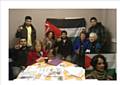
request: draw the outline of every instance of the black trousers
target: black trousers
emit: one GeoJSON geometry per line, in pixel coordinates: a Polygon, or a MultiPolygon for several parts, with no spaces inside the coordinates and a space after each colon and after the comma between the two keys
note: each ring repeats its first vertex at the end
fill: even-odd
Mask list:
{"type": "Polygon", "coordinates": [[[84,68],[85,62],[85,54],[81,55],[78,55],[76,62],[77,65],[84,68]]]}

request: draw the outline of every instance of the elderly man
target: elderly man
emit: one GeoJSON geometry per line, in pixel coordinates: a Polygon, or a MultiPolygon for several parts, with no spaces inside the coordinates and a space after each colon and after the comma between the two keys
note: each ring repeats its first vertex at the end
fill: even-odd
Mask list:
{"type": "Polygon", "coordinates": [[[101,51],[101,45],[97,40],[97,34],[95,33],[90,33],[89,36],[89,42],[88,47],[90,51],[90,53],[100,53],[101,51]]]}

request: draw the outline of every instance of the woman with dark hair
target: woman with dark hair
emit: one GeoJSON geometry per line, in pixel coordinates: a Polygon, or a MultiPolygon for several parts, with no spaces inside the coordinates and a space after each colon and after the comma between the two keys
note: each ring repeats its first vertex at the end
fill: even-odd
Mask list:
{"type": "Polygon", "coordinates": [[[55,41],[55,35],[53,31],[48,31],[45,36],[45,39],[43,41],[44,45],[44,49],[47,51],[48,51],[52,48],[54,47],[55,41]]]}
{"type": "Polygon", "coordinates": [[[108,75],[107,68],[108,67],[106,59],[103,55],[98,55],[100,54],[96,55],[92,58],[91,63],[91,64],[93,67],[93,71],[85,77],[87,78],[85,79],[92,79],[105,80],[112,80],[113,79],[112,76],[108,75]]]}
{"type": "Polygon", "coordinates": [[[34,49],[28,53],[27,61],[27,65],[31,65],[37,62],[39,62],[42,58],[45,59],[42,57],[46,57],[47,56],[47,52],[43,49],[43,46],[41,41],[35,41],[34,46],[33,44],[34,49]]]}

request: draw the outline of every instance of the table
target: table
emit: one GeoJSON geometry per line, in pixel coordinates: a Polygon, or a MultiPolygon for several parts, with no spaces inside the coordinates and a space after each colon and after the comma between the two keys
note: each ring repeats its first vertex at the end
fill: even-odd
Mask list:
{"type": "Polygon", "coordinates": [[[24,71],[20,72],[20,73],[17,78],[17,79],[21,79],[34,80],[38,79],[41,80],[85,80],[85,70],[81,67],[76,67],[76,65],[72,63],[66,61],[62,61],[62,63],[60,63],[60,64],[56,66],[50,65],[44,62],[42,62],[36,63],[32,65],[27,67],[24,71]]]}

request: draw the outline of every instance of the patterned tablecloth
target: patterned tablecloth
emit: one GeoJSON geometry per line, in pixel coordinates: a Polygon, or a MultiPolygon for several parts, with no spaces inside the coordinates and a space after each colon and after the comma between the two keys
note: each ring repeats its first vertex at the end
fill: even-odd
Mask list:
{"type": "Polygon", "coordinates": [[[36,63],[30,66],[29,66],[23,71],[18,75],[17,79],[21,79],[34,80],[38,79],[41,80],[85,80],[85,70],[81,67],[77,67],[76,65],[66,61],[62,61],[62,63],[60,63],[60,64],[56,66],[50,65],[44,62],[42,62],[36,63]]]}

